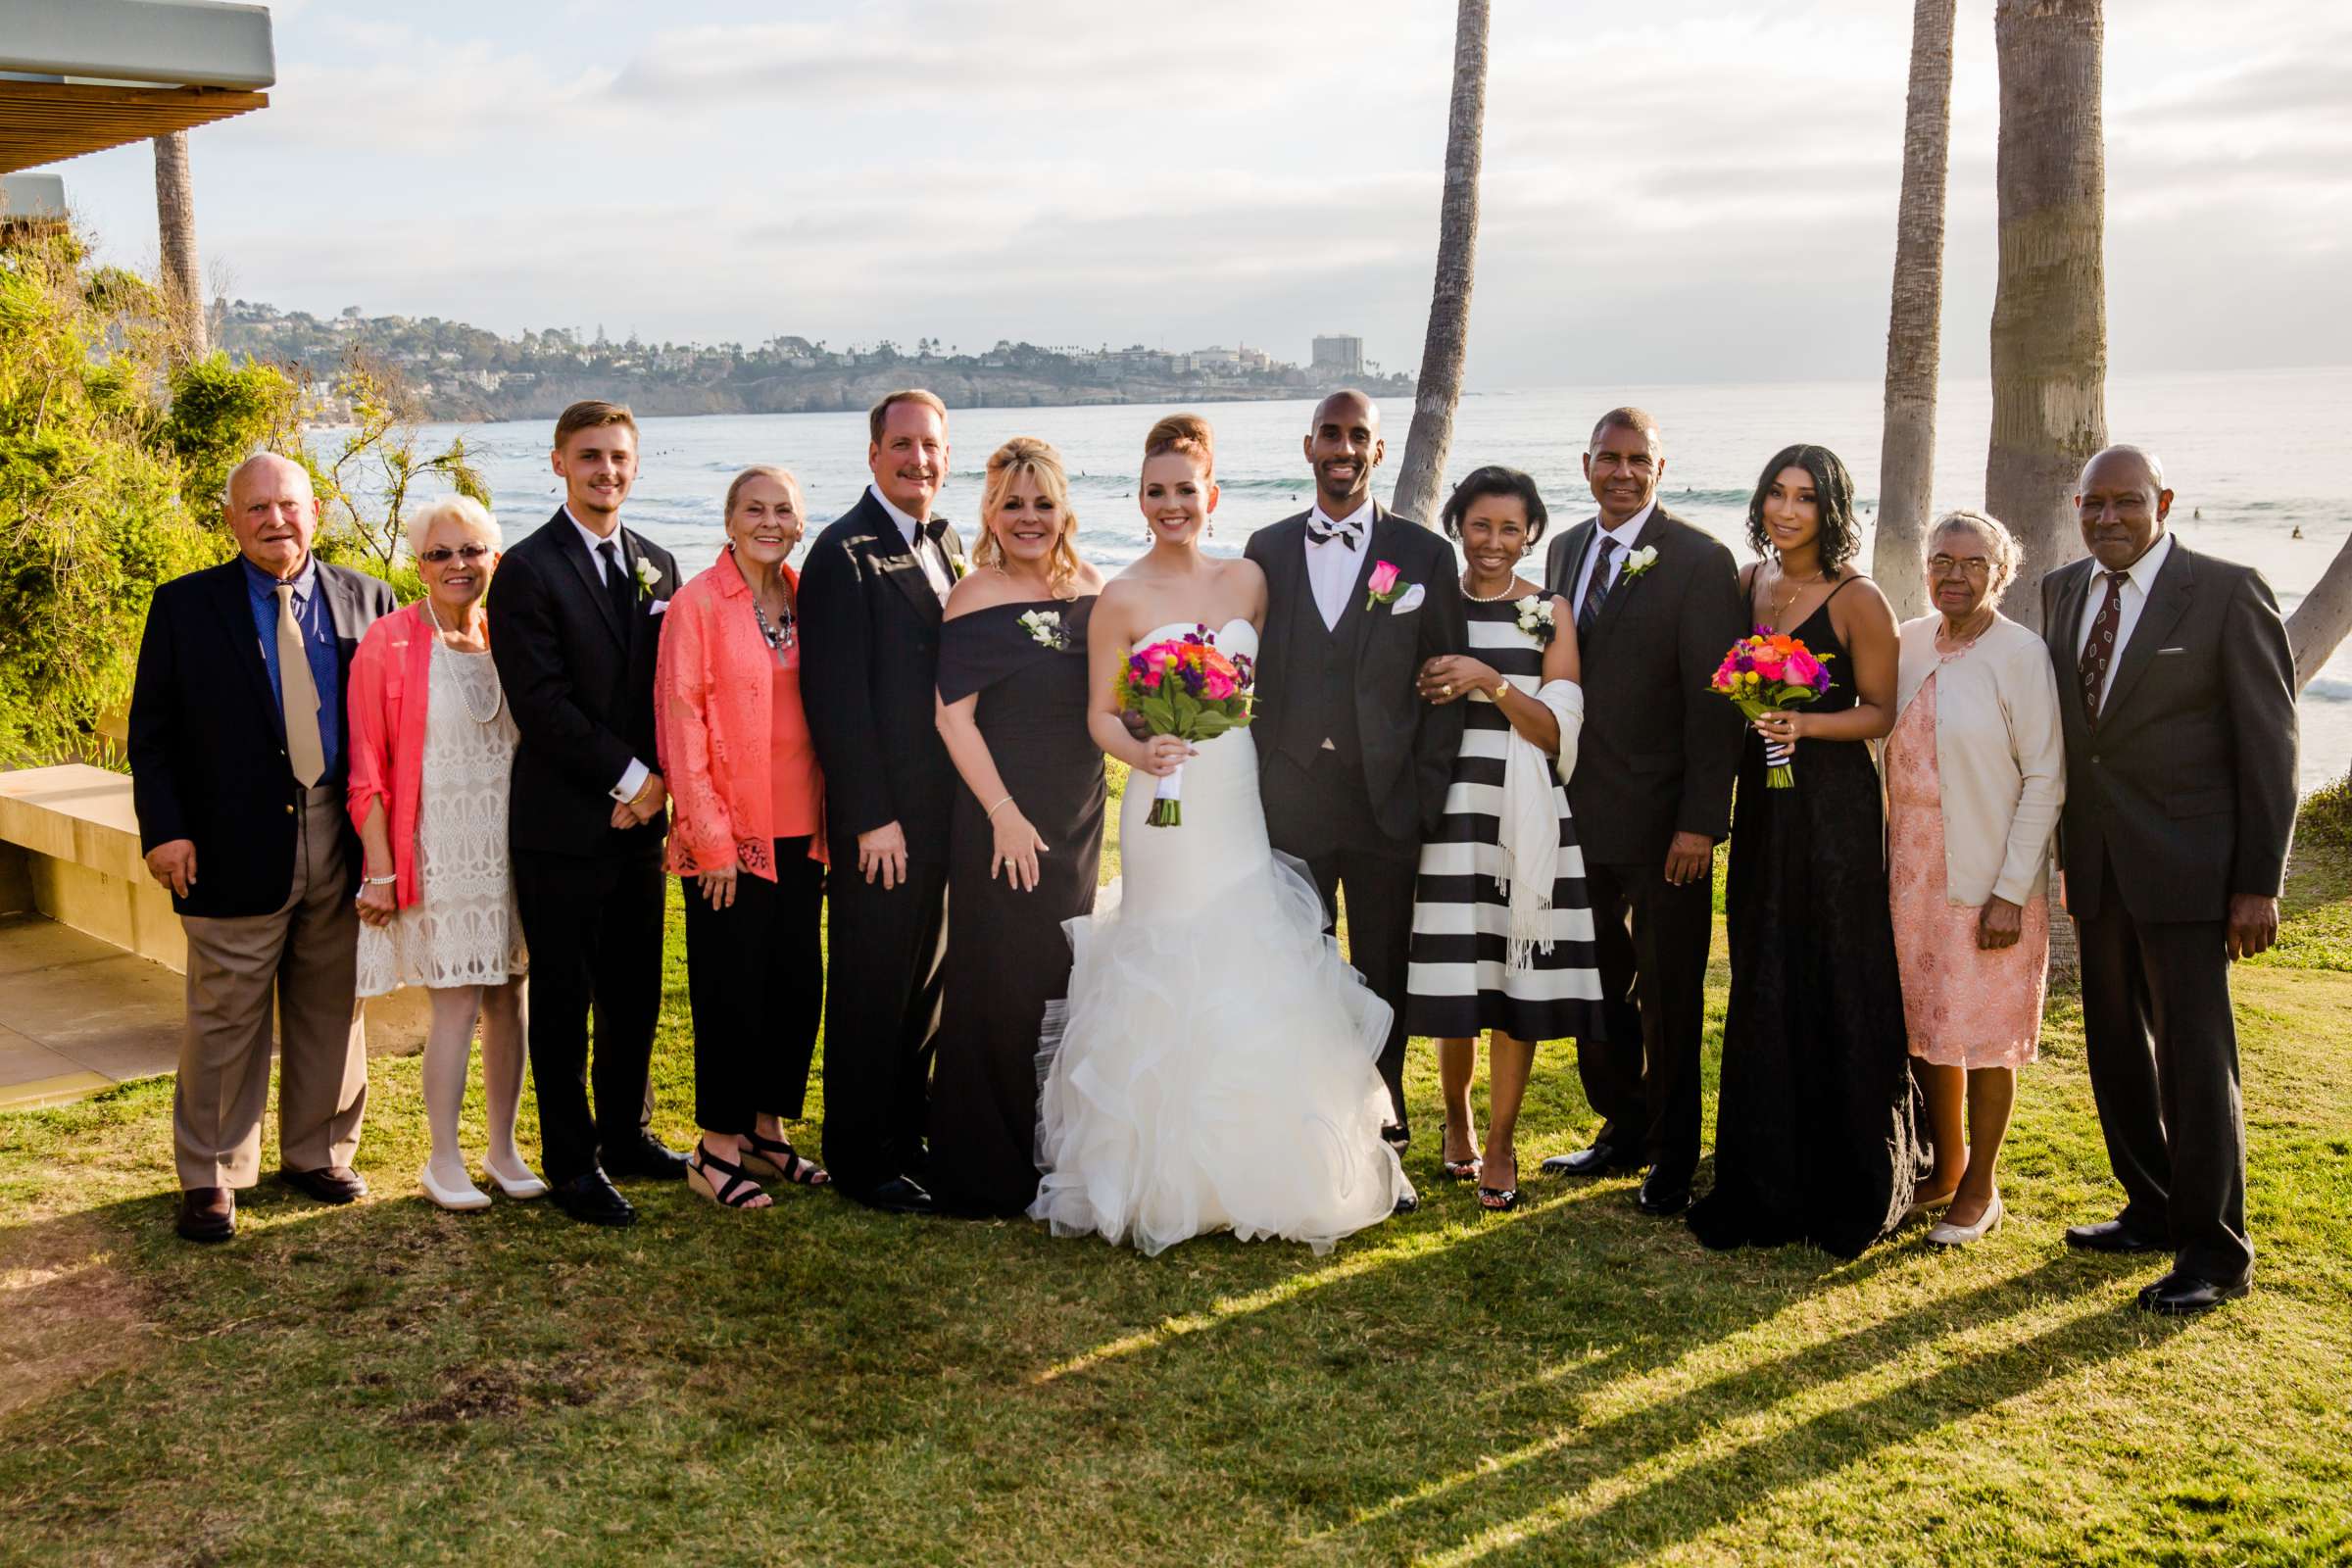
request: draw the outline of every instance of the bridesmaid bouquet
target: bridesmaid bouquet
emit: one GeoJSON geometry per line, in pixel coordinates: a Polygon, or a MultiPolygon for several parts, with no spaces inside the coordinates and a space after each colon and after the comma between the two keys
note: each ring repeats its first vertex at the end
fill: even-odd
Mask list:
{"type": "MultiPolygon", "coordinates": [[[[1253,666],[1247,655],[1228,656],[1215,648],[1213,635],[1203,623],[1180,639],[1167,639],[1134,651],[1119,673],[1117,694],[1120,710],[1141,715],[1151,735],[1175,735],[1190,744],[1209,739],[1249,724],[1253,666]]],[[[1154,826],[1181,825],[1181,767],[1159,780],[1148,823],[1154,826]]]]}
{"type": "MultiPolygon", "coordinates": [[[[1711,678],[1710,689],[1729,698],[1751,722],[1763,714],[1812,702],[1826,692],[1832,680],[1824,662],[1835,655],[1815,655],[1796,638],[1758,627],[1753,634],[1735,643],[1711,678]]],[[[1793,787],[1792,747],[1766,742],[1767,788],[1793,787]]]]}

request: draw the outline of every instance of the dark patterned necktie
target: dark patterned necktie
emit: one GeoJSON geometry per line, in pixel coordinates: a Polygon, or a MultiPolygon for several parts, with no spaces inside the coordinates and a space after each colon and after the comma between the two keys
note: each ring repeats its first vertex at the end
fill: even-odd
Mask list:
{"type": "Polygon", "coordinates": [[[1601,539],[1600,554],[1594,564],[1584,601],[1576,619],[1580,640],[1591,631],[1610,591],[1611,585],[1611,566],[1616,554],[1622,547],[1615,537],[1604,534],[1601,539]]]}
{"type": "Polygon", "coordinates": [[[608,539],[597,546],[604,563],[604,586],[617,613],[618,622],[625,635],[635,604],[635,585],[628,575],[615,541],[608,539]]]}
{"type": "Polygon", "coordinates": [[[1344,539],[1351,550],[1360,542],[1361,530],[1348,521],[1335,521],[1324,516],[1319,513],[1310,513],[1306,525],[1309,542],[1313,544],[1324,544],[1336,539],[1344,539]]]}
{"type": "Polygon", "coordinates": [[[2080,654],[2078,669],[2086,717],[2094,727],[2098,720],[2107,675],[2113,662],[2120,623],[2120,605],[2123,588],[2130,578],[2129,571],[2110,571],[2102,573],[2108,589],[2092,622],[2090,633],[2080,654]]]}

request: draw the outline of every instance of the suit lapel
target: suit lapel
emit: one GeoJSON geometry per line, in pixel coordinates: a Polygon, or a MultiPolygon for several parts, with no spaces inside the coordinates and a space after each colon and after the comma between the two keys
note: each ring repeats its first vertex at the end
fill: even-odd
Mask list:
{"type": "Polygon", "coordinates": [[[282,716],[269,674],[252,611],[247,577],[240,558],[220,568],[214,602],[227,631],[232,659],[249,678],[254,691],[274,722],[282,725],[282,716]]]}
{"type": "Polygon", "coordinates": [[[2104,718],[2118,710],[2188,609],[2192,598],[2193,576],[2185,550],[2176,541],[2157,577],[2127,645],[2121,652],[2100,710],[2104,718]]]}
{"type": "MultiPolygon", "coordinates": [[[[1367,607],[1371,573],[1380,561],[1396,559],[1392,546],[1396,528],[1399,526],[1386,510],[1375,503],[1373,518],[1348,596],[1343,606],[1340,621],[1332,630],[1334,637],[1349,639],[1351,646],[1359,649],[1373,619],[1375,610],[1388,611],[1391,606],[1367,607]]],[[[1407,583],[1404,592],[1414,585],[1407,583]]]]}
{"type": "Polygon", "coordinates": [[[1571,613],[1576,610],[1576,587],[1598,533],[1596,518],[1588,518],[1571,529],[1566,537],[1563,555],[1565,573],[1554,590],[1563,598],[1569,601],[1571,613]]]}
{"type": "MultiPolygon", "coordinates": [[[[625,650],[629,643],[628,629],[619,618],[596,560],[567,510],[560,510],[548,526],[558,530],[558,548],[569,563],[576,577],[596,607],[599,615],[616,642],[625,650]]],[[[623,571],[628,569],[625,530],[619,530],[623,541],[619,554],[623,571]]]]}
{"type": "Polygon", "coordinates": [[[2077,674],[2079,660],[2078,649],[2087,583],[2093,579],[2085,562],[2082,569],[2072,569],[2060,584],[2054,609],[2056,641],[2053,651],[2064,719],[2075,729],[2087,729],[2088,716],[2082,701],[2081,680],[2077,674]]]}
{"type": "Polygon", "coordinates": [[[865,525],[872,542],[869,553],[881,574],[929,621],[941,620],[944,609],[910,545],[901,531],[895,518],[875,501],[869,490],[858,504],[863,510],[865,525]]]}

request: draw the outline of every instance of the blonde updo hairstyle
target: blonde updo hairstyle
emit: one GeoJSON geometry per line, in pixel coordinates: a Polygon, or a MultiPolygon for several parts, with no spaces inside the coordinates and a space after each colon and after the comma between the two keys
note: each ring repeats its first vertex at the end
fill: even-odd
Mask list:
{"type": "Polygon", "coordinates": [[[1921,552],[1924,578],[1926,561],[1937,553],[1946,534],[1963,529],[1975,532],[1986,546],[1990,565],[1986,604],[1997,606],[2022,564],[2022,548],[2008,528],[1989,514],[1973,508],[1960,508],[1946,512],[1935,519],[1924,536],[1921,552]]]}
{"type": "Polygon", "coordinates": [[[1003,569],[1006,557],[996,532],[996,518],[1016,479],[1027,477],[1054,506],[1061,525],[1048,556],[1049,589],[1054,598],[1069,598],[1082,564],[1074,544],[1079,520],[1070,501],[1066,472],[1057,451],[1046,441],[1031,437],[1015,437],[999,448],[988,460],[981,502],[982,535],[971,553],[975,566],[1003,569]]]}

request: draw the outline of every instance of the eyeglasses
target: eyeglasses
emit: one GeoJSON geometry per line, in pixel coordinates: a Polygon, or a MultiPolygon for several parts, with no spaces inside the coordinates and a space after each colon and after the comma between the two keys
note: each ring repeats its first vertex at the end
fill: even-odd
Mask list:
{"type": "Polygon", "coordinates": [[[1939,554],[1929,559],[1927,564],[1930,575],[1936,577],[1952,577],[1963,573],[1972,580],[1983,581],[1988,580],[1991,564],[1986,558],[1956,558],[1939,554]]]}
{"type": "Polygon", "coordinates": [[[439,564],[456,558],[468,564],[475,564],[492,553],[489,546],[476,543],[470,543],[458,547],[435,547],[421,552],[417,558],[420,563],[439,564]]]}

